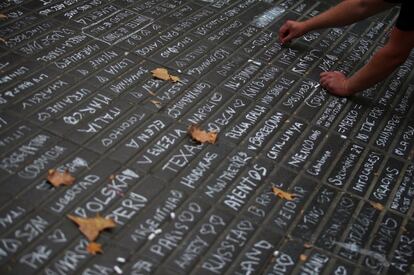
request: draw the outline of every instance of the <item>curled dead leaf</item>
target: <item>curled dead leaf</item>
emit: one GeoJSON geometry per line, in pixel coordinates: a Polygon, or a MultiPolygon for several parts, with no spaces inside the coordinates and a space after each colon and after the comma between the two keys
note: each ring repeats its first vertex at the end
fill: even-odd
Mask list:
{"type": "Polygon", "coordinates": [[[301,254],[299,258],[301,262],[302,261],[303,262],[307,260],[308,256],[307,258],[307,255],[303,254],[301,254]]]}
{"type": "Polygon", "coordinates": [[[150,102],[154,104],[159,110],[162,106],[160,102],[161,101],[155,100],[150,100],[150,102]]]}
{"type": "Polygon", "coordinates": [[[180,78],[176,76],[170,75],[167,69],[163,68],[157,68],[151,71],[151,72],[153,76],[154,77],[162,80],[174,82],[174,83],[179,81],[180,79],[180,78]]]}
{"type": "Polygon", "coordinates": [[[376,209],[380,211],[383,211],[385,207],[381,203],[375,202],[370,202],[371,206],[376,209]]]}
{"type": "Polygon", "coordinates": [[[304,243],[304,248],[308,249],[313,247],[313,245],[309,243],[304,243]]]}
{"type": "Polygon", "coordinates": [[[272,192],[277,196],[283,199],[291,201],[292,200],[296,197],[296,195],[291,193],[289,193],[280,189],[276,187],[272,187],[272,192]]]}
{"type": "Polygon", "coordinates": [[[68,214],[67,217],[74,222],[79,226],[79,230],[84,234],[89,241],[93,242],[98,237],[100,232],[106,229],[114,228],[117,224],[111,219],[109,219],[102,217],[99,215],[93,218],[85,218],[79,217],[72,215],[68,214]]]}
{"type": "Polygon", "coordinates": [[[101,244],[95,242],[92,242],[88,243],[88,244],[86,248],[87,252],[92,255],[96,255],[98,253],[103,253],[102,246],[101,244]]]}
{"type": "Polygon", "coordinates": [[[62,185],[68,186],[73,184],[75,180],[75,176],[74,178],[66,169],[64,172],[60,172],[55,169],[50,169],[48,172],[47,181],[51,183],[54,187],[58,187],[62,185]]]}
{"type": "Polygon", "coordinates": [[[0,42],[5,43],[6,43],[6,40],[5,39],[0,37],[0,42]]]}
{"type": "Polygon", "coordinates": [[[201,143],[209,143],[213,144],[216,143],[218,134],[217,132],[208,132],[204,130],[203,130],[197,125],[193,124],[189,126],[188,131],[188,132],[192,138],[193,139],[201,143]]]}
{"type": "Polygon", "coordinates": [[[7,20],[8,18],[8,16],[4,14],[0,13],[0,20],[7,20]]]}

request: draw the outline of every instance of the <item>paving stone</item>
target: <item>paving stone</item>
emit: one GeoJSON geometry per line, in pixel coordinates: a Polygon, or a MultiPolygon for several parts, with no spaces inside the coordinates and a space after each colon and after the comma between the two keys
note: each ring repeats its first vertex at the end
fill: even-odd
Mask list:
{"type": "Polygon", "coordinates": [[[323,129],[319,129],[315,127],[311,127],[302,140],[297,146],[289,155],[284,162],[287,166],[293,169],[300,170],[304,167],[305,163],[310,159],[324,138],[326,133],[323,129]]]}
{"type": "Polygon", "coordinates": [[[378,178],[376,183],[370,194],[370,198],[372,201],[384,204],[389,200],[390,194],[393,190],[395,188],[398,177],[402,172],[403,167],[403,163],[395,159],[392,158],[388,159],[383,168],[381,173],[378,178]]]}
{"type": "Polygon", "coordinates": [[[116,145],[123,137],[127,135],[134,130],[135,126],[141,123],[146,120],[149,115],[149,112],[145,110],[135,111],[135,110],[125,115],[114,125],[113,125],[111,129],[101,135],[96,139],[95,139],[88,144],[87,147],[94,151],[102,154],[103,153],[116,145]]]}
{"type": "Polygon", "coordinates": [[[230,223],[233,217],[221,211],[216,210],[207,215],[194,230],[194,234],[190,235],[180,248],[166,261],[164,269],[162,266],[160,272],[178,272],[184,274],[190,272],[200,258],[202,258],[210,243],[214,243],[219,236],[223,233],[225,229],[230,223]]]}
{"type": "Polygon", "coordinates": [[[371,253],[365,257],[364,256],[363,265],[372,270],[379,273],[385,270],[389,266],[388,259],[387,261],[390,248],[395,240],[397,239],[398,229],[401,225],[402,220],[399,216],[389,213],[387,213],[382,219],[380,224],[375,232],[374,237],[369,247],[371,253]]]}
{"type": "MultiPolygon", "coordinates": [[[[90,193],[88,197],[77,204],[70,212],[73,215],[79,216],[84,218],[96,216],[96,215],[106,213],[108,208],[115,204],[116,200],[118,202],[120,197],[126,200],[136,198],[133,196],[137,193],[132,192],[128,193],[132,190],[139,180],[141,176],[128,168],[115,171],[113,167],[107,167],[107,169],[112,168],[113,172],[109,178],[107,178],[100,182],[99,187],[93,190],[95,192],[90,193]]],[[[137,195],[137,200],[141,199],[141,196],[137,195]]]]}
{"type": "Polygon", "coordinates": [[[338,0],[279,0],[273,1],[239,0],[61,1],[2,1],[0,9],[7,18],[0,21],[0,37],[6,41],[0,44],[0,179],[2,186],[0,197],[0,273],[9,274],[230,274],[247,273],[280,274],[412,274],[413,186],[414,107],[413,54],[385,80],[351,97],[335,97],[320,87],[321,72],[336,70],[350,76],[364,65],[375,52],[386,44],[399,12],[399,6],[350,26],[312,31],[286,45],[280,45],[278,30],[287,20],[307,20],[338,4],[338,0]],[[101,233],[98,241],[105,253],[92,256],[85,250],[88,243],[74,223],[64,217],[69,212],[85,217],[100,214],[115,219],[118,227],[101,233]],[[219,134],[216,144],[200,144],[189,137],[187,130],[191,123],[219,134]],[[67,170],[77,179],[72,186],[52,187],[46,179],[48,169],[67,170]],[[165,68],[180,81],[157,80],[150,72],[156,68],[165,68]],[[294,200],[282,199],[272,192],[272,186],[294,194],[294,200]]]}
{"type": "MultiPolygon", "coordinates": [[[[351,244],[356,247],[360,248],[365,246],[368,240],[368,237],[374,226],[378,218],[380,211],[374,208],[371,204],[365,203],[362,208],[351,225],[347,234],[344,240],[344,244],[351,244]]],[[[348,247],[340,249],[338,254],[342,257],[348,260],[352,261],[356,261],[360,256],[358,252],[359,251],[355,251],[348,247]]]]}
{"type": "Polygon", "coordinates": [[[222,195],[222,199],[219,200],[219,203],[225,208],[236,213],[240,212],[247,203],[265,181],[265,180],[270,173],[272,167],[267,163],[260,159],[252,163],[252,167],[250,169],[246,169],[241,173],[240,177],[233,182],[229,187],[227,191],[222,195]]]}
{"type": "MultiPolygon", "coordinates": [[[[102,160],[95,165],[90,171],[88,171],[83,175],[77,178],[77,184],[70,187],[65,190],[60,191],[51,189],[48,193],[49,199],[46,200],[43,207],[52,213],[55,213],[62,216],[62,213],[67,213],[85,197],[89,192],[93,191],[95,186],[97,188],[103,185],[104,182],[108,179],[112,172],[118,168],[118,164],[107,160],[102,160]]],[[[43,185],[39,185],[39,190],[45,193],[47,187],[43,185]]]]}
{"type": "Polygon", "coordinates": [[[305,203],[305,201],[313,196],[312,194],[316,185],[316,183],[303,178],[299,178],[295,184],[288,190],[284,190],[291,193],[295,195],[292,201],[282,201],[278,208],[271,216],[270,225],[277,231],[282,233],[286,231],[297,217],[303,214],[300,213],[305,203]]]}
{"type": "Polygon", "coordinates": [[[103,108],[96,113],[92,113],[91,117],[88,118],[79,125],[72,126],[66,134],[70,137],[71,140],[80,144],[84,143],[84,142],[102,132],[110,126],[116,121],[118,117],[124,116],[132,108],[132,104],[128,101],[120,99],[116,101],[108,107],[103,108]]]}
{"type": "Polygon", "coordinates": [[[170,255],[183,241],[187,233],[207,214],[208,206],[200,201],[196,202],[191,200],[183,206],[180,210],[176,212],[176,220],[172,221],[169,225],[162,229],[162,233],[156,236],[144,249],[142,253],[150,257],[153,261],[158,263],[170,255]],[[172,236],[176,237],[172,240],[171,240],[172,236]]]}
{"type": "Polygon", "coordinates": [[[16,200],[12,202],[14,203],[6,206],[1,209],[0,215],[1,219],[0,226],[0,232],[2,235],[6,232],[16,224],[20,222],[27,215],[33,210],[33,205],[32,205],[26,201],[18,200],[16,200]]]}
{"type": "Polygon", "coordinates": [[[349,175],[357,168],[357,164],[365,148],[355,143],[352,143],[347,145],[346,149],[342,155],[341,158],[330,173],[328,179],[327,177],[327,182],[332,185],[340,188],[344,186],[349,178],[349,175]]]}
{"type": "Polygon", "coordinates": [[[238,218],[229,229],[222,240],[218,241],[212,248],[208,254],[201,260],[200,264],[196,267],[195,271],[200,274],[206,274],[223,273],[232,263],[235,258],[236,258],[252,236],[257,227],[250,221],[243,218],[238,218]],[[227,252],[225,257],[222,256],[224,252],[227,252]]]}
{"type": "MultiPolygon", "coordinates": [[[[33,114],[28,116],[28,119],[32,122],[38,125],[44,125],[47,123],[57,118],[55,117],[60,117],[66,112],[71,109],[76,108],[76,104],[83,99],[88,97],[94,94],[95,88],[90,85],[81,84],[74,87],[70,87],[65,93],[56,99],[50,100],[44,106],[40,108],[33,114]]],[[[22,105],[26,103],[29,108],[29,100],[27,103],[23,100],[22,105]]],[[[63,125],[58,125],[57,129],[61,128],[63,125]]],[[[54,131],[54,128],[50,128],[51,131],[54,131]]]]}
{"type": "Polygon", "coordinates": [[[77,273],[82,274],[88,274],[101,273],[105,274],[115,273],[120,271],[123,272],[124,268],[124,264],[117,259],[121,258],[127,260],[128,254],[126,250],[115,245],[104,245],[102,249],[103,253],[98,255],[102,257],[95,257],[88,262],[83,266],[76,271],[77,273]]]}
{"type": "MultiPolygon", "coordinates": [[[[71,224],[70,220],[66,220],[46,232],[42,233],[43,236],[38,240],[29,248],[24,250],[16,260],[16,265],[12,267],[13,272],[18,272],[22,274],[30,274],[41,268],[45,264],[55,256],[59,254],[64,248],[70,244],[72,240],[78,237],[79,233],[77,228],[71,224]],[[43,255],[43,257],[38,257],[38,255],[43,255]]],[[[7,267],[4,268],[5,275],[9,273],[6,271],[7,267]]]]}
{"type": "MultiPolygon", "coordinates": [[[[107,212],[106,217],[113,219],[118,226],[111,231],[117,233],[117,231],[122,230],[122,227],[132,220],[141,212],[146,210],[146,208],[162,190],[164,186],[161,182],[152,177],[148,177],[134,185],[129,191],[121,190],[119,183],[117,188],[110,186],[118,193],[116,194],[122,196],[107,212]]],[[[125,172],[123,172],[118,176],[120,181],[126,182],[128,179],[125,172]]],[[[113,185],[115,185],[113,181],[113,185]]]]}
{"type": "Polygon", "coordinates": [[[230,272],[235,274],[249,272],[258,272],[262,270],[264,265],[272,255],[279,242],[282,240],[281,235],[276,234],[273,232],[262,231],[260,231],[260,236],[256,237],[249,245],[249,248],[244,250],[233,265],[233,268],[230,268],[230,272]]]}
{"type": "MultiPolygon", "coordinates": [[[[201,151],[196,159],[186,166],[187,170],[181,172],[178,176],[176,176],[173,184],[187,188],[192,191],[198,189],[202,185],[206,178],[210,176],[213,171],[215,171],[222,162],[228,155],[232,149],[230,145],[220,143],[214,146],[210,146],[201,151]]],[[[179,164],[185,162],[185,158],[181,157],[178,155],[172,155],[167,164],[161,168],[169,168],[165,171],[157,171],[157,175],[161,176],[161,178],[166,179],[172,178],[177,174],[177,170],[180,168],[179,164]]]]}
{"type": "Polygon", "coordinates": [[[333,205],[333,202],[338,192],[333,189],[328,187],[322,186],[318,191],[314,198],[308,206],[304,210],[303,214],[300,220],[292,232],[292,235],[296,237],[305,241],[309,242],[316,232],[315,231],[323,221],[323,219],[326,214],[333,205]]]}
{"type": "Polygon", "coordinates": [[[333,212],[328,220],[316,242],[316,246],[317,246],[326,250],[331,251],[334,249],[340,239],[343,232],[346,228],[358,204],[358,200],[346,194],[339,199],[333,212]]]}
{"type": "Polygon", "coordinates": [[[263,274],[278,274],[276,273],[284,274],[288,274],[292,272],[295,267],[299,264],[299,258],[301,254],[304,249],[302,243],[295,241],[287,241],[281,248],[274,251],[274,256],[266,270],[263,274]]]}
{"type": "Polygon", "coordinates": [[[84,264],[89,260],[90,260],[94,257],[87,252],[86,248],[88,244],[88,240],[83,237],[79,238],[78,238],[71,242],[71,244],[63,250],[61,254],[54,258],[44,268],[42,272],[47,273],[60,273],[64,272],[68,274],[76,274],[76,269],[80,268],[84,264]],[[74,258],[78,259],[74,263],[70,264],[74,258]]]}
{"type": "Polygon", "coordinates": [[[183,191],[175,188],[170,188],[169,190],[161,193],[157,200],[154,200],[147,208],[145,212],[140,214],[131,221],[128,227],[123,228],[116,238],[117,239],[117,243],[132,250],[139,247],[142,247],[152,233],[159,228],[162,228],[165,224],[169,223],[173,220],[170,213],[174,213],[176,219],[178,209],[186,200],[188,197],[183,191]]]}
{"type": "Polygon", "coordinates": [[[329,135],[329,133],[322,142],[323,144],[320,148],[317,154],[314,155],[312,159],[308,161],[307,165],[306,174],[310,175],[320,180],[326,175],[329,170],[329,167],[333,165],[333,160],[337,158],[337,157],[341,151],[341,146],[344,140],[336,134],[329,135]]]}
{"type": "Polygon", "coordinates": [[[53,67],[48,67],[41,71],[35,73],[30,76],[24,78],[20,81],[15,83],[2,91],[0,95],[1,103],[3,107],[9,106],[16,101],[17,98],[21,97],[21,94],[27,95],[27,93],[33,92],[50,83],[56,78],[58,74],[57,70],[53,69],[53,67]]]}
{"type": "Polygon", "coordinates": [[[411,153],[414,143],[414,122],[408,122],[404,128],[400,133],[394,147],[392,151],[393,154],[397,156],[407,158],[411,158],[411,153]]]}
{"type": "Polygon", "coordinates": [[[11,231],[2,237],[1,242],[1,248],[3,252],[0,262],[4,265],[16,252],[20,251],[33,241],[37,239],[49,228],[58,221],[58,216],[53,216],[43,211],[38,211],[25,218],[25,220],[21,222],[14,227],[14,231],[11,231]]]}
{"type": "Polygon", "coordinates": [[[18,147],[11,151],[2,159],[0,167],[1,169],[0,175],[13,175],[16,173],[26,165],[26,163],[32,160],[46,149],[51,147],[58,139],[57,137],[49,134],[45,132],[40,132],[35,136],[18,147]],[[30,151],[26,150],[27,147],[29,147],[30,151]]]}
{"type": "Polygon", "coordinates": [[[413,195],[411,191],[413,190],[413,178],[414,174],[413,173],[414,167],[411,163],[406,169],[404,173],[404,175],[401,181],[398,185],[398,189],[394,195],[390,205],[390,208],[401,213],[402,214],[406,214],[409,210],[411,206],[413,201],[412,198],[413,195]]]}
{"type": "Polygon", "coordinates": [[[243,115],[242,115],[233,123],[227,126],[226,129],[222,130],[223,134],[221,135],[223,136],[222,140],[227,140],[232,143],[237,144],[241,142],[249,133],[249,131],[253,130],[254,125],[256,125],[261,119],[265,117],[265,116],[268,111],[268,107],[260,104],[252,104],[243,115]]]}
{"type": "Polygon", "coordinates": [[[393,257],[390,261],[390,266],[388,272],[397,274],[401,274],[409,272],[412,268],[409,263],[411,263],[413,259],[413,254],[410,250],[410,243],[413,239],[413,223],[409,222],[406,226],[407,231],[403,232],[400,236],[397,242],[398,243],[394,251],[393,257]]]}
{"type": "Polygon", "coordinates": [[[276,161],[280,160],[284,156],[285,156],[287,152],[296,140],[300,137],[307,127],[307,123],[297,119],[286,121],[286,125],[279,135],[277,135],[275,139],[270,141],[269,146],[265,149],[266,157],[269,159],[276,161]]]}

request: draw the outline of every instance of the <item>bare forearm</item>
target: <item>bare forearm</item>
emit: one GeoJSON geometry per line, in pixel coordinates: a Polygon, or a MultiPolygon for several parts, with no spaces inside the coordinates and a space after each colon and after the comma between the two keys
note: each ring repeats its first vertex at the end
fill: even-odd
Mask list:
{"type": "Polygon", "coordinates": [[[370,0],[366,1],[360,0],[347,0],[343,1],[334,7],[319,15],[311,18],[303,22],[306,32],[322,28],[337,27],[345,26],[356,22],[371,16],[390,7],[390,4],[385,4],[381,1],[370,0]]]}
{"type": "Polygon", "coordinates": [[[348,88],[351,93],[355,93],[361,91],[370,87],[381,81],[391,74],[397,67],[403,63],[408,56],[397,54],[393,52],[386,48],[382,48],[376,53],[374,55],[369,62],[358,71],[354,75],[348,79],[348,88]]]}

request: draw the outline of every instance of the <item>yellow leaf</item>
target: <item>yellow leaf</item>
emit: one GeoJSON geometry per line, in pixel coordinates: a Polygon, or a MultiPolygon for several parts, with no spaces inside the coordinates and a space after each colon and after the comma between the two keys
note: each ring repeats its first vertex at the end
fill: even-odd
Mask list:
{"type": "Polygon", "coordinates": [[[116,226],[116,223],[111,219],[104,218],[99,215],[93,218],[85,218],[74,216],[70,214],[66,216],[79,226],[79,230],[85,235],[88,240],[92,242],[98,237],[100,232],[106,229],[113,228],[116,226]]]}
{"type": "Polygon", "coordinates": [[[204,130],[203,130],[197,125],[193,124],[188,128],[188,132],[193,139],[201,143],[209,143],[214,144],[217,140],[217,136],[218,136],[217,132],[208,132],[204,130]]]}
{"type": "Polygon", "coordinates": [[[95,242],[92,242],[88,243],[88,244],[86,249],[88,253],[92,255],[96,255],[98,253],[103,253],[102,246],[101,244],[95,242]]]}
{"type": "Polygon", "coordinates": [[[380,204],[382,203],[374,202],[370,202],[371,206],[380,211],[383,211],[384,209],[384,205],[380,204]]]}
{"type": "Polygon", "coordinates": [[[64,172],[60,172],[54,169],[51,169],[48,171],[48,175],[47,179],[54,187],[58,187],[62,185],[68,186],[73,184],[75,180],[75,176],[74,178],[66,169],[64,172]]]}
{"type": "Polygon", "coordinates": [[[292,200],[296,197],[296,195],[291,193],[286,192],[276,187],[272,187],[272,192],[279,197],[283,199],[291,201],[292,200]]]}
{"type": "Polygon", "coordinates": [[[150,102],[154,104],[156,107],[160,109],[162,106],[160,102],[161,101],[155,100],[150,100],[150,102]]]}
{"type": "Polygon", "coordinates": [[[179,77],[170,75],[167,69],[163,68],[157,68],[151,71],[153,77],[163,80],[168,81],[177,82],[181,79],[179,77]]]}
{"type": "Polygon", "coordinates": [[[313,245],[309,243],[304,243],[304,248],[308,249],[313,247],[313,245]]]}

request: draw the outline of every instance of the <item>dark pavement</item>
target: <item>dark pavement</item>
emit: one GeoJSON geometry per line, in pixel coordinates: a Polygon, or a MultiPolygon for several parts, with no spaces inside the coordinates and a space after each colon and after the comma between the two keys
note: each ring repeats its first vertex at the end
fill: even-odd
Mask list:
{"type": "Polygon", "coordinates": [[[345,28],[328,29],[310,33],[283,48],[278,42],[278,29],[286,19],[305,19],[320,13],[340,1],[292,0],[267,1],[247,0],[162,0],[142,1],[15,0],[0,2],[0,93],[0,258],[0,274],[375,274],[408,274],[413,271],[414,253],[414,115],[414,52],[394,74],[376,86],[350,98],[330,96],[319,84],[319,73],[337,69],[350,75],[368,61],[372,54],[385,43],[398,13],[398,8],[345,28]],[[103,245],[103,254],[91,255],[86,251],[87,241],[66,214],[92,218],[98,214],[115,219],[117,227],[100,234],[97,242],[103,245]],[[197,123],[207,130],[220,132],[217,144],[199,144],[188,137],[187,127],[197,123]],[[46,180],[48,169],[69,170],[76,178],[75,185],[54,188],[46,180]],[[154,79],[150,71],[159,67],[167,68],[181,79],[176,83],[154,79]],[[295,195],[293,201],[282,199],[271,192],[273,186],[295,195]]]}

